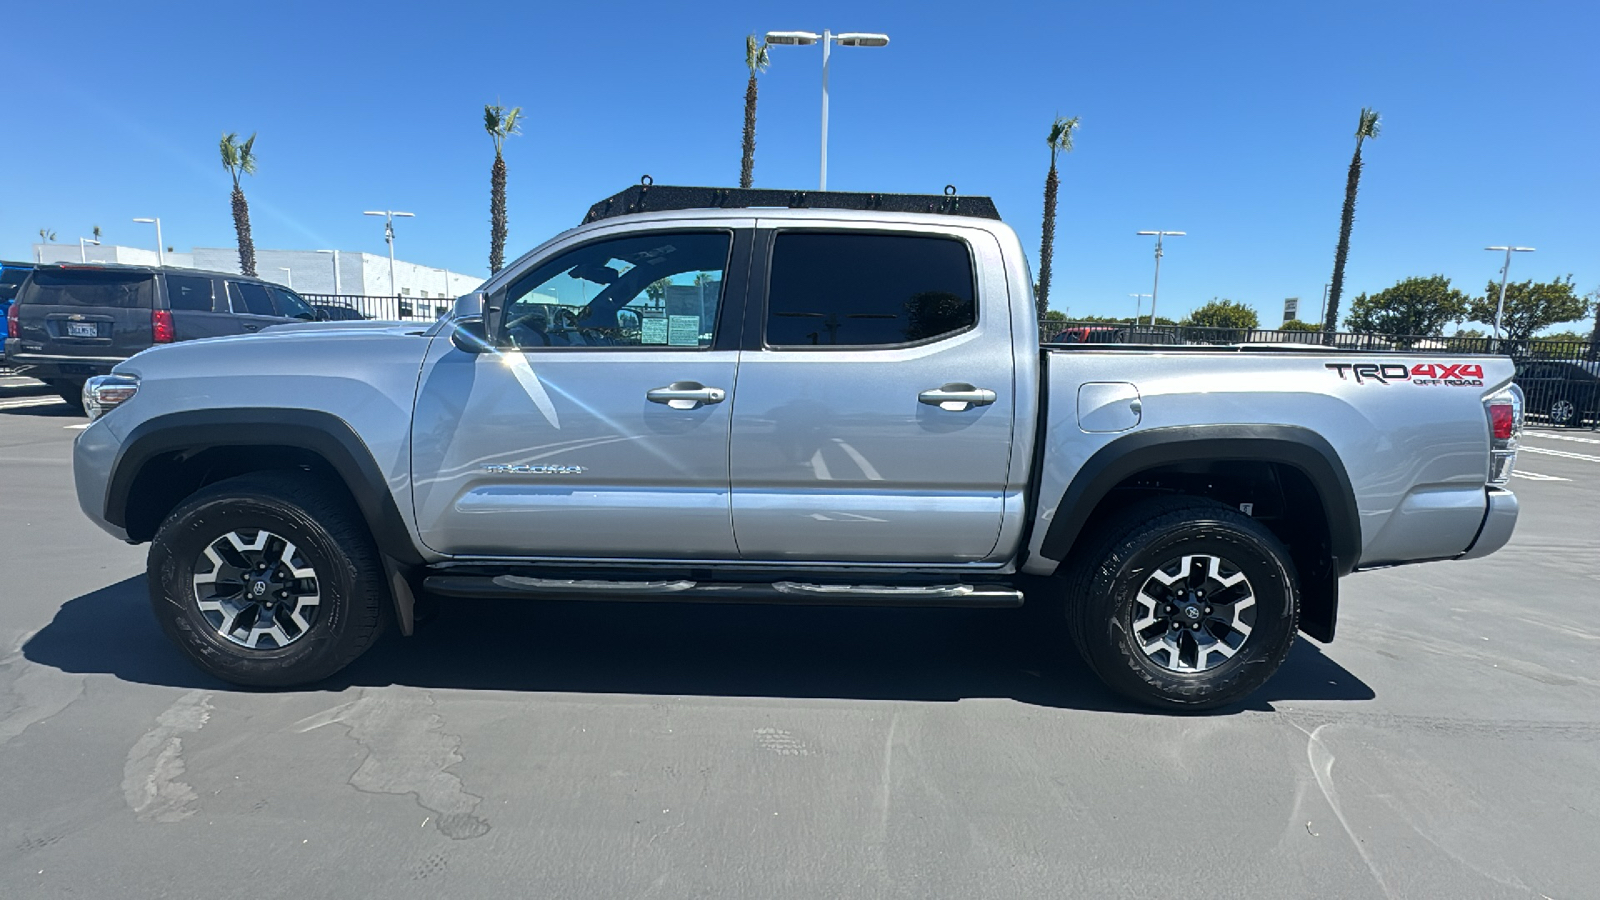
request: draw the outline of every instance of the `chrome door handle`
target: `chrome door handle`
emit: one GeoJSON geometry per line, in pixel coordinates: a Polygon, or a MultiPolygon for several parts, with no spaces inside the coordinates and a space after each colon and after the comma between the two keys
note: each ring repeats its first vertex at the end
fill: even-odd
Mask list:
{"type": "Polygon", "coordinates": [[[992,390],[977,388],[967,383],[949,383],[938,388],[921,392],[918,396],[919,402],[929,405],[934,405],[948,411],[964,411],[975,407],[989,405],[997,400],[996,394],[992,390]]]}
{"type": "Polygon", "coordinates": [[[649,401],[664,404],[674,409],[694,409],[706,404],[720,403],[725,399],[726,393],[723,389],[704,386],[697,382],[685,381],[654,389],[647,392],[646,396],[649,401]]]}

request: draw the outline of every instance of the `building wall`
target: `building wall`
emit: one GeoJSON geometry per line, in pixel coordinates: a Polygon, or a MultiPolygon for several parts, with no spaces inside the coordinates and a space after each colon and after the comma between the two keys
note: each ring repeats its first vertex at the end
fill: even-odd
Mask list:
{"type": "MultiPolygon", "coordinates": [[[[485,280],[482,276],[453,272],[396,259],[394,269],[398,290],[391,283],[388,256],[367,253],[340,251],[337,255],[313,250],[256,249],[257,274],[266,280],[290,286],[300,293],[369,296],[398,296],[419,300],[452,299],[475,289],[485,280]],[[338,262],[337,290],[334,269],[335,257],[338,262]]],[[[159,264],[156,250],[107,244],[87,246],[81,260],[78,244],[33,244],[35,261],[47,263],[97,262],[155,266],[159,264]]],[[[237,247],[220,248],[194,248],[192,253],[165,253],[167,265],[233,273],[240,271],[237,247]]]]}

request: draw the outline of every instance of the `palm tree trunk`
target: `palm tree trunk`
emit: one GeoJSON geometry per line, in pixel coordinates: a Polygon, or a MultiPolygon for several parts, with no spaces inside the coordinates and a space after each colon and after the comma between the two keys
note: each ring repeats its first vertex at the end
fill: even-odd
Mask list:
{"type": "Polygon", "coordinates": [[[758,87],[756,75],[752,73],[749,78],[745,95],[744,118],[740,188],[751,188],[753,181],[753,160],[755,145],[757,98],[758,87]]]}
{"type": "Polygon", "coordinates": [[[1045,184],[1043,222],[1040,256],[1039,287],[1036,296],[1036,317],[1042,320],[1049,307],[1048,299],[1052,274],[1053,249],[1059,179],[1055,160],[1052,159],[1045,184]]]}
{"type": "Polygon", "coordinates": [[[491,179],[491,247],[489,259],[491,274],[496,273],[503,267],[504,249],[507,233],[506,204],[505,200],[506,188],[506,167],[501,155],[497,152],[492,168],[491,179]]]}
{"type": "Polygon", "coordinates": [[[232,192],[232,210],[237,238],[241,273],[253,277],[257,276],[255,255],[247,202],[241,189],[236,184],[232,192]]]}
{"type": "Polygon", "coordinates": [[[1333,346],[1334,341],[1333,334],[1336,330],[1345,269],[1360,177],[1362,168],[1361,146],[1359,140],[1349,168],[1338,242],[1325,315],[1323,345],[1333,346]]]}
{"type": "Polygon", "coordinates": [[[1597,300],[1594,311],[1595,317],[1595,326],[1590,338],[1590,345],[1588,349],[1588,360],[1593,361],[1600,360],[1600,292],[1597,292],[1597,300]]]}

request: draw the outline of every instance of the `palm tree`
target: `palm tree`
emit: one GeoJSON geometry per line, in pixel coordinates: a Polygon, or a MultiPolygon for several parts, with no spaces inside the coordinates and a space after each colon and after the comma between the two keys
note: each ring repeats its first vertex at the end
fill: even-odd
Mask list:
{"type": "Polygon", "coordinates": [[[765,39],[758,43],[754,33],[746,36],[746,63],[749,73],[745,96],[744,119],[740,188],[751,188],[753,180],[753,158],[755,146],[756,113],[758,88],[757,75],[769,67],[769,49],[765,39]]]}
{"type": "Polygon", "coordinates": [[[503,267],[505,242],[507,234],[506,195],[506,168],[503,158],[503,145],[508,137],[520,133],[518,122],[521,112],[521,107],[514,107],[509,110],[498,104],[484,106],[484,124],[486,131],[494,142],[495,156],[491,172],[491,235],[490,266],[491,274],[496,273],[503,267]]]}
{"type": "Polygon", "coordinates": [[[1051,126],[1047,139],[1050,150],[1050,165],[1045,184],[1043,222],[1040,255],[1040,269],[1036,294],[1037,316],[1041,320],[1049,307],[1048,300],[1052,271],[1053,248],[1059,180],[1057,170],[1058,154],[1073,150],[1073,133],[1079,125],[1079,116],[1070,118],[1058,116],[1051,126]]]}
{"type": "Polygon", "coordinates": [[[1356,138],[1356,147],[1349,167],[1337,247],[1323,330],[1323,344],[1331,346],[1336,327],[1358,188],[1363,164],[1361,154],[1363,140],[1377,137],[1380,130],[1380,115],[1374,110],[1364,107],[1360,113],[1356,138]]]}
{"type": "Polygon", "coordinates": [[[47,227],[41,227],[38,232],[43,243],[49,243],[55,241],[56,237],[54,230],[47,227]]]}
{"type": "Polygon", "coordinates": [[[92,235],[93,239],[96,244],[100,243],[102,235],[102,230],[100,226],[94,225],[92,228],[92,235]]]}
{"type": "Polygon", "coordinates": [[[252,277],[257,275],[255,255],[247,202],[241,187],[240,175],[254,175],[257,169],[257,159],[253,153],[254,133],[242,143],[238,141],[237,133],[231,132],[223,135],[220,142],[220,151],[223,165],[232,177],[233,187],[231,198],[232,210],[237,238],[241,273],[252,277]]]}

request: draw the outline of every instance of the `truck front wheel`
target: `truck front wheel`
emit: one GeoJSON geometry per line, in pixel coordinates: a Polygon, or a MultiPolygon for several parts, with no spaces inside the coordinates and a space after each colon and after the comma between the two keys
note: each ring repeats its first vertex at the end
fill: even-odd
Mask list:
{"type": "Polygon", "coordinates": [[[202,489],[170,514],[154,538],[148,560],[148,580],[153,610],[164,631],[197,666],[221,680],[252,687],[284,687],[316,682],[342,669],[374,643],[385,621],[389,598],[380,557],[366,526],[340,486],[323,481],[306,472],[267,472],[234,477],[202,489]]]}
{"type": "Polygon", "coordinates": [[[1170,497],[1140,502],[1095,529],[1098,538],[1078,547],[1068,563],[1066,605],[1074,641],[1090,667],[1111,689],[1144,704],[1172,710],[1204,710],[1238,701],[1262,686],[1286,659],[1297,631],[1299,600],[1295,572],[1288,550],[1267,528],[1232,508],[1204,498],[1170,497]]]}

